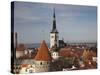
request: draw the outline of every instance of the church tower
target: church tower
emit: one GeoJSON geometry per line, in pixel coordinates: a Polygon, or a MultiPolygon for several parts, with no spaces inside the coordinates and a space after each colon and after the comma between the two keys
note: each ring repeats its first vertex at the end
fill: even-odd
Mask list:
{"type": "Polygon", "coordinates": [[[54,47],[52,46],[57,46],[57,48],[59,44],[58,43],[58,38],[59,38],[57,29],[56,28],[56,21],[55,12],[55,8],[54,11],[53,18],[53,22],[52,31],[50,33],[50,48],[54,47]]]}

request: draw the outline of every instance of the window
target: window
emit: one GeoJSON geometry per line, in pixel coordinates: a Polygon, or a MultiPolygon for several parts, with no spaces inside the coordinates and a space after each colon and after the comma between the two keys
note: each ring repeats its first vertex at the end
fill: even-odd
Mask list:
{"type": "Polygon", "coordinates": [[[28,71],[26,67],[25,71],[27,72],[28,71]]]}
{"type": "Polygon", "coordinates": [[[32,73],[34,71],[30,70],[29,69],[29,73],[32,73]]]}
{"type": "Polygon", "coordinates": [[[46,63],[49,64],[49,62],[46,63]]]}
{"type": "Polygon", "coordinates": [[[16,66],[16,69],[19,69],[19,66],[16,66]]]}
{"type": "Polygon", "coordinates": [[[32,68],[32,64],[30,67],[32,68]]]}
{"type": "Polygon", "coordinates": [[[42,65],[42,62],[39,64],[42,65]]]}
{"type": "Polygon", "coordinates": [[[54,36],[51,36],[51,38],[54,38],[54,36]]]}
{"type": "Polygon", "coordinates": [[[55,55],[56,57],[56,52],[55,55]]]}

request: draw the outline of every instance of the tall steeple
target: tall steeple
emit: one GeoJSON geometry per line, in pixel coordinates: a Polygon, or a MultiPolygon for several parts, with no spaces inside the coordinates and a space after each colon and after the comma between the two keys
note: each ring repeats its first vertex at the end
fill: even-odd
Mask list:
{"type": "Polygon", "coordinates": [[[51,33],[58,33],[57,29],[56,28],[56,18],[55,14],[55,10],[54,8],[53,19],[53,24],[51,33]]]}
{"type": "Polygon", "coordinates": [[[53,22],[52,31],[50,33],[50,48],[54,47],[52,46],[57,46],[58,47],[59,46],[58,42],[59,38],[58,32],[56,26],[56,18],[55,14],[55,10],[54,8],[53,18],[53,22]]]}

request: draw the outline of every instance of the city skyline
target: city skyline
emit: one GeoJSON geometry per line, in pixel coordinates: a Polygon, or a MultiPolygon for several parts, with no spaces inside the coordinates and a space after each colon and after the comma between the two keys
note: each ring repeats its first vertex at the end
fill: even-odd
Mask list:
{"type": "Polygon", "coordinates": [[[85,42],[83,41],[92,42],[96,42],[97,40],[97,7],[93,6],[84,6],[72,5],[52,4],[37,3],[23,2],[15,2],[14,13],[14,32],[17,32],[18,34],[18,42],[21,43],[41,43],[39,42],[45,39],[48,44],[50,40],[49,41],[50,36],[50,32],[52,28],[53,20],[53,8],[55,8],[56,22],[57,29],[59,33],[59,39],[65,38],[64,39],[64,41],[67,42],[67,41],[74,42],[85,42]]]}

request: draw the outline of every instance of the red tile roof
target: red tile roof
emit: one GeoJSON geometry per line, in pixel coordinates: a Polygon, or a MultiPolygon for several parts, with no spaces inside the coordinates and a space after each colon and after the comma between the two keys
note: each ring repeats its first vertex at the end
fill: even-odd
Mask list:
{"type": "Polygon", "coordinates": [[[70,50],[61,50],[60,52],[59,50],[59,55],[65,57],[76,57],[75,53],[70,50]]]}
{"type": "Polygon", "coordinates": [[[21,67],[27,67],[29,65],[27,64],[22,64],[21,67]]]}
{"type": "Polygon", "coordinates": [[[83,53],[83,50],[75,50],[77,49],[73,50],[69,48],[64,48],[66,49],[61,49],[59,52],[59,56],[68,57],[81,57],[83,53]]]}
{"type": "Polygon", "coordinates": [[[41,43],[37,53],[34,59],[38,61],[50,61],[51,59],[51,57],[48,49],[46,44],[44,40],[43,39],[42,43],[41,43]]]}

